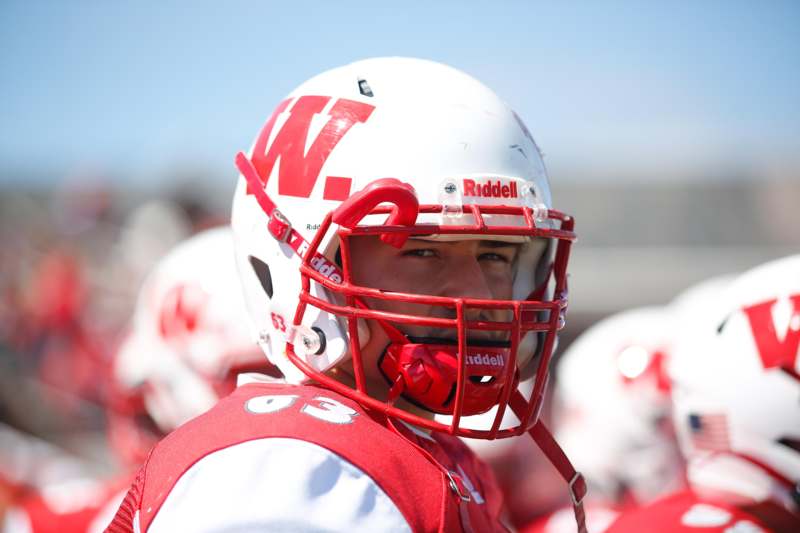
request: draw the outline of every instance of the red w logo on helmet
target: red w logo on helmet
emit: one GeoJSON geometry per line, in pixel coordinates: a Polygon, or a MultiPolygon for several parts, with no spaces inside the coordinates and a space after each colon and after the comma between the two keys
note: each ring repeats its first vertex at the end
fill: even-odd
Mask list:
{"type": "MultiPolygon", "coordinates": [[[[277,107],[261,131],[253,150],[252,161],[265,186],[279,157],[278,194],[306,198],[310,196],[322,167],[337,144],[356,122],[366,122],[375,106],[347,99],[338,99],[328,111],[330,117],[306,152],[306,146],[313,115],[321,113],[331,99],[327,96],[301,96],[295,100],[288,117],[267,149],[269,139],[278,117],[288,109],[293,99],[286,99],[277,107]]],[[[350,195],[351,177],[327,176],[323,196],[327,200],[344,200],[350,195]]]]}
{"type": "Polygon", "coordinates": [[[796,367],[800,342],[800,294],[790,296],[791,313],[788,322],[781,321],[786,324],[786,330],[779,335],[773,316],[773,307],[779,301],[775,299],[744,308],[744,312],[748,318],[756,345],[764,368],[783,368],[794,375],[798,374],[796,367]]]}
{"type": "Polygon", "coordinates": [[[198,286],[190,285],[179,285],[171,289],[165,296],[161,304],[159,319],[159,330],[163,339],[176,339],[195,332],[209,298],[208,294],[198,286]]]}

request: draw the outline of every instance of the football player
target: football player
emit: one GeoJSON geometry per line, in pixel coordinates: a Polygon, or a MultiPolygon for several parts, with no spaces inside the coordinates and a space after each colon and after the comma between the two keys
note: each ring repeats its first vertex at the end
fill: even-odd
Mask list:
{"type": "Polygon", "coordinates": [[[623,514],[607,531],[617,533],[638,531],[779,532],[800,532],[800,293],[800,254],[765,264],[741,275],[717,298],[716,311],[701,319],[688,338],[681,338],[675,347],[669,369],[673,385],[674,420],[681,449],[686,459],[689,489],[670,495],[638,510],[623,514]]]}
{"type": "Polygon", "coordinates": [[[239,270],[252,323],[265,354],[284,374],[288,384],[253,378],[205,414],[184,425],[156,446],[118,511],[108,531],[502,531],[500,494],[487,467],[456,437],[504,438],[530,431],[569,482],[580,523],[585,485],[538,418],[554,340],[565,319],[567,258],[574,237],[572,218],[553,209],[541,153],[520,118],[486,86],[458,70],[428,60],[380,57],[327,71],[303,83],[279,104],[258,135],[249,156],[236,155],[240,176],[233,204],[232,222],[239,270]],[[482,428],[462,421],[498,405],[495,418],[482,428]],[[536,374],[530,394],[518,393],[518,382],[536,374]],[[501,424],[505,412],[514,411],[511,423],[501,424]],[[449,424],[435,419],[435,414],[451,416],[449,424]]]}

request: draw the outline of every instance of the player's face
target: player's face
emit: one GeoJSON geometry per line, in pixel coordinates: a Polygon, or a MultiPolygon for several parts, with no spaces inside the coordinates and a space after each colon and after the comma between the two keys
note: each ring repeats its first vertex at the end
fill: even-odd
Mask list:
{"type": "MultiPolygon", "coordinates": [[[[356,284],[388,291],[448,297],[488,299],[511,299],[515,267],[520,244],[488,240],[467,240],[450,242],[430,241],[410,238],[400,250],[385,244],[376,236],[351,238],[351,258],[352,278],[356,284]]],[[[365,372],[369,381],[386,385],[377,367],[377,360],[390,342],[384,330],[375,321],[367,321],[370,332],[369,340],[362,350],[365,372]]],[[[426,317],[455,318],[455,310],[451,308],[390,300],[366,299],[371,309],[426,317]]],[[[392,323],[408,336],[455,340],[457,336],[455,329],[392,323]]],[[[485,310],[467,309],[466,320],[510,321],[512,312],[506,310],[485,310]]],[[[470,339],[508,340],[508,332],[473,331],[468,334],[470,339]]]]}

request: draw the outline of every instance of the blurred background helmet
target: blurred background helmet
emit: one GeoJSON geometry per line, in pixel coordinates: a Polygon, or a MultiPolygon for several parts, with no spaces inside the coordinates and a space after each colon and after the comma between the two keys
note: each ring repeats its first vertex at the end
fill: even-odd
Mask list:
{"type": "Polygon", "coordinates": [[[683,465],[671,427],[669,385],[664,369],[674,331],[674,315],[668,307],[645,307],[622,312],[600,321],[585,331],[565,352],[557,367],[553,417],[557,439],[592,487],[590,496],[612,503],[645,503],[683,485],[683,465]]]}
{"type": "Polygon", "coordinates": [[[205,231],[180,244],[157,263],[141,288],[129,331],[113,359],[110,411],[111,440],[123,455],[137,457],[159,437],[210,408],[220,398],[233,390],[237,373],[251,370],[268,371],[270,366],[249,333],[248,321],[234,263],[232,236],[229,228],[218,228],[205,231]]]}
{"type": "Polygon", "coordinates": [[[800,328],[800,254],[767,263],[742,274],[718,297],[714,312],[705,318],[688,338],[683,339],[676,347],[670,371],[674,386],[674,416],[682,450],[689,464],[688,475],[693,488],[727,493],[757,501],[775,499],[791,507],[796,505],[800,475],[800,328]]]}

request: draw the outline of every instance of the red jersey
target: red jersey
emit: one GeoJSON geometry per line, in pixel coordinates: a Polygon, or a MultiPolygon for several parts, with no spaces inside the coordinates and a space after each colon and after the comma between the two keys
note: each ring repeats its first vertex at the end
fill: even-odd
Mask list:
{"type": "Polygon", "coordinates": [[[252,383],[241,386],[206,413],[181,426],[153,449],[107,531],[115,533],[129,532],[247,530],[377,530],[426,532],[439,531],[507,531],[500,521],[502,498],[491,471],[457,438],[437,433],[430,435],[399,422],[390,422],[344,397],[321,387],[262,383],[252,383]]]}
{"type": "Polygon", "coordinates": [[[725,502],[703,498],[688,490],[658,500],[648,505],[622,514],[605,532],[610,533],[637,533],[645,531],[655,533],[666,532],[673,533],[762,533],[766,532],[783,533],[795,533],[800,531],[800,517],[791,514],[786,510],[768,504],[760,507],[761,512],[747,509],[725,502]]]}

